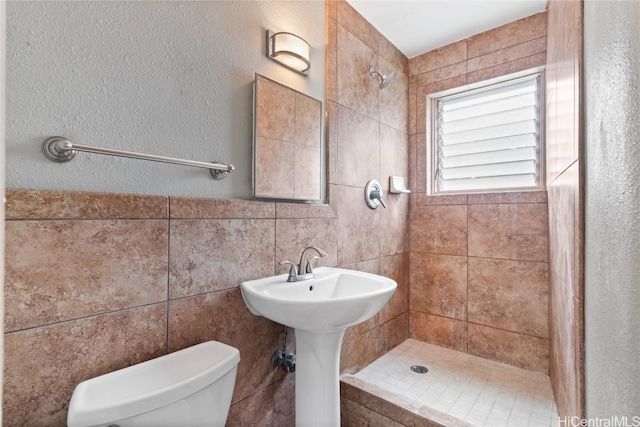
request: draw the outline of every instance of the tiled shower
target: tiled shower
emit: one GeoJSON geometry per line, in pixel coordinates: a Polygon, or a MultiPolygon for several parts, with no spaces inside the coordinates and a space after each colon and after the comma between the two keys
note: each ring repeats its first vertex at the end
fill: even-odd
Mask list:
{"type": "MultiPolygon", "coordinates": [[[[562,52],[551,40],[561,31],[556,14],[574,13],[580,2],[550,2],[549,11],[490,31],[409,60],[344,1],[326,1],[327,72],[326,91],[327,128],[328,204],[316,206],[243,200],[11,189],[7,191],[6,308],[4,425],[64,425],[68,398],[79,381],[213,338],[240,348],[241,359],[228,425],[293,426],[293,377],[271,367],[271,354],[283,344],[284,328],[247,312],[238,289],[240,281],[285,272],[277,263],[297,257],[302,247],[314,244],[329,253],[323,264],[372,272],[396,279],[399,289],[387,307],[371,320],[347,330],[342,350],[340,371],[353,374],[410,338],[540,373],[550,373],[560,414],[581,414],[580,372],[571,372],[568,360],[560,360],[558,349],[572,340],[573,357],[580,358],[579,332],[565,327],[564,317],[581,318],[579,294],[570,313],[559,313],[554,302],[568,296],[567,286],[553,287],[570,271],[553,258],[579,237],[556,233],[567,199],[562,191],[552,192],[556,173],[566,169],[547,167],[549,191],[436,197],[426,196],[424,94],[546,64],[547,66],[547,158],[554,159],[572,136],[578,146],[579,137],[550,124],[563,122],[569,96],[559,74],[569,70],[553,65],[575,52],[562,52]],[[412,196],[388,194],[388,209],[369,210],[362,200],[365,183],[377,177],[387,192],[390,175],[407,177],[412,196]],[[387,89],[379,92],[366,72],[371,64],[382,70],[395,71],[396,79],[387,89]]],[[[579,189],[579,174],[558,176],[573,181],[561,190],[579,189]]],[[[289,331],[288,348],[296,348],[289,331]]],[[[571,259],[579,262],[579,246],[571,259]]],[[[580,279],[571,280],[579,290],[580,279]]]]}

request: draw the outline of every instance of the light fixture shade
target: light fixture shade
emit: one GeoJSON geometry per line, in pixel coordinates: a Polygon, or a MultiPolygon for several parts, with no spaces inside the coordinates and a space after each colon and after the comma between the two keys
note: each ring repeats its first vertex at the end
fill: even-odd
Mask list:
{"type": "Polygon", "coordinates": [[[307,75],[310,68],[310,46],[305,40],[294,34],[286,32],[281,32],[275,33],[271,31],[267,31],[267,53],[270,58],[295,71],[307,75]]]}

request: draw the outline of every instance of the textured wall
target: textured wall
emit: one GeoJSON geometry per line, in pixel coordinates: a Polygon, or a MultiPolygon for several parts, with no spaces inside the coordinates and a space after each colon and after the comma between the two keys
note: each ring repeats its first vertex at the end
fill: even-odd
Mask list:
{"type": "Polygon", "coordinates": [[[640,107],[638,92],[640,84],[640,2],[599,2],[589,1],[584,4],[585,121],[586,159],[586,221],[585,286],[586,416],[591,417],[630,416],[640,414],[640,334],[639,319],[640,305],[640,107]]]}
{"type": "Polygon", "coordinates": [[[540,13],[443,47],[410,60],[410,184],[412,191],[410,213],[410,335],[414,338],[532,370],[548,372],[548,253],[547,192],[529,192],[435,196],[426,195],[427,170],[426,157],[427,149],[425,99],[428,94],[543,65],[546,57],[546,13],[540,13]]]}
{"type": "Polygon", "coordinates": [[[146,194],[247,198],[251,196],[252,111],[252,82],[257,72],[320,100],[324,100],[325,66],[324,3],[316,1],[207,1],[201,2],[10,2],[7,7],[7,185],[12,187],[137,193],[146,194]],[[73,142],[204,161],[217,160],[234,164],[237,170],[223,181],[213,181],[206,170],[84,153],[68,164],[53,164],[40,154],[40,145],[45,137],[62,134],[73,142]],[[265,29],[292,31],[305,38],[312,46],[312,67],[308,79],[288,70],[265,57],[265,29]]]}
{"type": "Polygon", "coordinates": [[[546,150],[549,215],[550,265],[550,308],[549,313],[550,335],[550,375],[558,410],[560,416],[582,416],[584,412],[583,314],[584,310],[583,269],[584,214],[583,209],[583,172],[584,152],[583,148],[580,109],[582,30],[582,1],[551,1],[548,6],[548,25],[546,99],[546,150]]]}
{"type": "MultiPolygon", "coordinates": [[[[5,126],[6,122],[5,117],[5,102],[6,98],[5,83],[5,79],[0,79],[0,145],[2,148],[0,152],[0,194],[4,199],[5,189],[5,166],[6,162],[5,151],[5,126]]],[[[6,68],[6,2],[3,2],[0,6],[0,71],[4,76],[6,68]]],[[[4,233],[0,233],[0,271],[5,272],[4,259],[4,250],[5,246],[4,237],[4,233]]],[[[3,303],[0,309],[0,314],[4,319],[4,274],[0,281],[3,289],[0,292],[0,299],[3,303]]],[[[5,214],[4,209],[0,213],[0,222],[4,223],[5,214]]],[[[0,348],[4,348],[4,339],[0,338],[0,348]]],[[[3,372],[0,376],[0,380],[4,381],[3,372]]],[[[3,394],[0,390],[0,396],[3,394]]]]}

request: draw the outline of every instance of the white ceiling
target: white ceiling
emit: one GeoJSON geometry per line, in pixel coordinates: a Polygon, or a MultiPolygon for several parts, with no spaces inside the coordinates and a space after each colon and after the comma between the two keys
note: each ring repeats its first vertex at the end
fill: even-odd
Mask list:
{"type": "Polygon", "coordinates": [[[522,18],[533,15],[546,9],[547,0],[346,0],[379,31],[409,58],[422,54],[454,42],[522,18]]]}

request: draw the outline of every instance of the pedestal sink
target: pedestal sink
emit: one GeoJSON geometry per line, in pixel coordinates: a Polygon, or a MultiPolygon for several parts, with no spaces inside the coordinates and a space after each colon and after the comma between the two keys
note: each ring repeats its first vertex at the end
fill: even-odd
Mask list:
{"type": "Polygon", "coordinates": [[[362,322],[376,315],[391,298],[397,286],[396,282],[386,277],[355,271],[336,268],[322,267],[314,270],[315,278],[297,282],[288,282],[286,274],[241,283],[242,294],[247,307],[255,314],[296,329],[296,381],[295,402],[297,427],[336,427],[340,425],[339,366],[340,349],[346,328],[362,322]]]}

